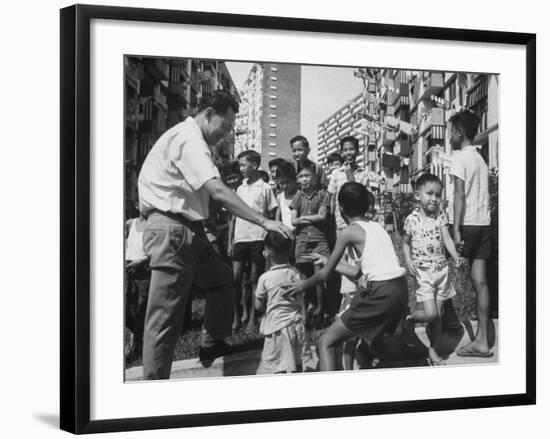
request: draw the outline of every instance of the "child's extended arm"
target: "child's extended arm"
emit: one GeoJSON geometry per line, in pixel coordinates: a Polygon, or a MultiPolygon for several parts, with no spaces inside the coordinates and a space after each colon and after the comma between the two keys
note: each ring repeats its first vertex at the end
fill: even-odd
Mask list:
{"type": "MultiPolygon", "coordinates": [[[[342,259],[338,264],[335,269],[336,272],[345,276],[353,279],[357,279],[361,274],[361,270],[359,266],[350,264],[342,259]]],[[[319,254],[313,253],[314,260],[314,264],[322,266],[326,265],[328,258],[325,256],[319,254]]]]}
{"type": "Polygon", "coordinates": [[[403,253],[407,267],[410,273],[416,276],[418,274],[414,263],[412,259],[411,250],[411,236],[403,230],[402,249],[403,253]]]}
{"type": "Polygon", "coordinates": [[[445,246],[447,250],[457,265],[459,267],[462,263],[462,259],[458,253],[454,242],[446,225],[442,225],[440,229],[442,238],[445,246]]]}
{"type": "Polygon", "coordinates": [[[353,232],[349,230],[352,227],[347,227],[340,235],[337,240],[333,251],[330,255],[325,266],[306,280],[299,283],[288,288],[287,294],[292,294],[301,293],[310,288],[328,279],[329,274],[333,272],[340,261],[347,245],[351,242],[353,232]]]}

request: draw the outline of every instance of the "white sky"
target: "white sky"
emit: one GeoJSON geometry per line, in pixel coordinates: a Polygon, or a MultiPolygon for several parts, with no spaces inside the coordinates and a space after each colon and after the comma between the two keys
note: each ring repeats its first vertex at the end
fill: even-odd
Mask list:
{"type": "MultiPolygon", "coordinates": [[[[317,130],[320,123],[362,91],[362,82],[353,76],[354,68],[315,66],[302,66],[301,89],[301,134],[309,139],[312,150],[311,158],[316,159],[317,155],[317,130]]],[[[240,90],[253,63],[226,62],[227,66],[236,86],[240,90]]]]}

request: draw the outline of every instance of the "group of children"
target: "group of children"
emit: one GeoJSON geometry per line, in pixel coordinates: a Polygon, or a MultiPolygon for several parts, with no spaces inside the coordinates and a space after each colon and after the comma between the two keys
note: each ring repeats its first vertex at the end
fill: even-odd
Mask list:
{"type": "Polygon", "coordinates": [[[289,239],[213,208],[218,233],[212,234],[220,252],[233,267],[235,288],[233,329],[243,326],[254,329],[261,314],[260,332],[265,336],[260,373],[281,373],[305,370],[311,359],[305,329],[307,315],[314,319],[326,317],[333,321],[318,341],[319,370],[352,369],[354,352],[359,338],[368,344],[384,333],[393,332],[401,322],[404,344],[415,344],[414,329],[416,322],[428,322],[430,341],[428,360],[433,365],[444,365],[438,349],[441,333],[441,317],[444,303],[456,294],[451,284],[447,252],[458,267],[468,258],[472,269],[471,277],[478,296],[478,330],[475,340],[458,351],[459,356],[492,356],[487,339],[488,293],[485,280],[485,263],[491,254],[488,227],[488,168],[472,143],[479,121],[467,110],[451,117],[452,131],[451,145],[456,150],[450,172],[454,190],[451,199],[451,218],[446,216],[441,205],[443,185],[437,175],[422,174],[414,184],[418,208],[406,218],[402,243],[406,268],[401,266],[391,238],[382,225],[373,220],[374,196],[367,190],[368,174],[355,162],[360,151],[357,139],[345,136],[340,142],[340,154],[334,153],[327,157],[331,173],[327,177],[322,168],[309,159],[309,143],[305,137],[297,136],[289,141],[294,162],[276,159],[269,162],[269,174],[260,172],[260,154],[252,150],[241,152],[235,162],[225,164],[221,170],[222,179],[252,208],[266,217],[279,219],[294,232],[294,239],[289,239]],[[407,316],[408,304],[407,270],[416,280],[417,308],[407,316]],[[327,307],[330,297],[339,293],[341,297],[339,309],[331,310],[327,307]],[[308,290],[315,291],[311,298],[305,297],[308,290]]]}

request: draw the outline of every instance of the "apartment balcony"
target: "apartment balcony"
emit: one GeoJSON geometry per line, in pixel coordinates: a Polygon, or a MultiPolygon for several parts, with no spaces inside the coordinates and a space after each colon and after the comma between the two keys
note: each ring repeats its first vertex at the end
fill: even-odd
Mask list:
{"type": "Polygon", "coordinates": [[[140,81],[143,80],[144,74],[144,69],[142,64],[133,62],[127,57],[125,57],[125,71],[126,75],[127,83],[139,93],[140,89],[140,81]]]}
{"type": "Polygon", "coordinates": [[[168,80],[169,78],[170,68],[169,64],[162,59],[158,58],[153,59],[145,59],[144,61],[146,70],[157,80],[168,80]]]}
{"type": "Polygon", "coordinates": [[[409,139],[407,138],[400,138],[400,139],[396,141],[394,148],[394,153],[402,157],[409,157],[412,151],[411,143],[409,139]]]}
{"type": "Polygon", "coordinates": [[[483,100],[487,98],[488,94],[488,76],[483,75],[466,93],[467,95],[467,106],[470,108],[474,106],[483,100]]]}
{"type": "Polygon", "coordinates": [[[399,169],[401,166],[401,161],[400,157],[396,155],[383,153],[382,156],[381,164],[382,168],[391,169],[399,169]]]}
{"type": "Polygon", "coordinates": [[[444,86],[444,78],[443,73],[428,73],[427,77],[423,81],[423,92],[421,100],[430,100],[432,95],[436,95],[443,90],[444,86]]]}
{"type": "Polygon", "coordinates": [[[387,131],[387,130],[383,133],[382,138],[382,146],[387,147],[392,147],[396,140],[396,133],[392,131],[387,131]]]}
{"type": "Polygon", "coordinates": [[[424,113],[424,116],[420,117],[419,129],[418,130],[419,136],[425,135],[427,131],[431,129],[432,126],[445,127],[444,110],[438,107],[434,107],[426,113],[424,113]]]}
{"type": "Polygon", "coordinates": [[[184,99],[186,98],[186,87],[184,83],[180,82],[171,82],[169,83],[168,92],[171,94],[177,95],[184,99]]]}
{"type": "Polygon", "coordinates": [[[367,156],[366,154],[367,162],[376,162],[377,158],[376,152],[374,151],[368,151],[367,156]]]}

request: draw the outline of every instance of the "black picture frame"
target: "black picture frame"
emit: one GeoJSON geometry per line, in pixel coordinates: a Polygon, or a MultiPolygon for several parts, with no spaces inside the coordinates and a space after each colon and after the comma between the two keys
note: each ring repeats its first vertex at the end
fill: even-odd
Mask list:
{"type": "Polygon", "coordinates": [[[136,430],[311,419],[316,418],[362,416],[366,415],[536,404],[536,316],[535,312],[536,268],[536,34],[518,33],[306,19],[119,7],[76,5],[61,10],[60,30],[61,70],[61,155],[61,280],[60,423],[62,429],[76,434],[136,430]],[[90,23],[92,19],[117,20],[298,31],[471,42],[501,43],[524,46],[526,50],[526,143],[527,147],[526,264],[526,359],[525,393],[489,396],[326,406],[216,413],[187,414],[123,419],[90,420],[90,184],[90,23]]]}

